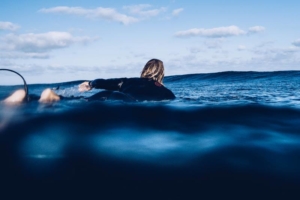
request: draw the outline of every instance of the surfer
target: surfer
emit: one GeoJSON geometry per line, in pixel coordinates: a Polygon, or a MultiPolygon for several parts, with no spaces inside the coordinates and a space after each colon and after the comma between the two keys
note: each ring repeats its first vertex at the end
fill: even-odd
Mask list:
{"type": "MultiPolygon", "coordinates": [[[[79,92],[85,92],[95,88],[96,89],[103,89],[105,90],[95,94],[90,97],[85,98],[87,101],[100,100],[121,100],[129,102],[140,101],[152,101],[171,100],[175,98],[175,96],[172,91],[168,89],[163,85],[164,71],[164,66],[162,61],[157,59],[152,59],[147,62],[142,71],[140,78],[127,78],[105,79],[98,79],[91,81],[86,81],[79,85],[79,92]]],[[[84,97],[65,97],[57,95],[54,91],[50,89],[45,89],[42,93],[38,100],[42,103],[49,103],[57,101],[64,99],[75,99],[82,98],[84,97]]],[[[22,102],[25,98],[25,93],[19,90],[3,101],[8,102],[22,102]]],[[[31,99],[37,99],[35,98],[28,98],[31,99]]]]}

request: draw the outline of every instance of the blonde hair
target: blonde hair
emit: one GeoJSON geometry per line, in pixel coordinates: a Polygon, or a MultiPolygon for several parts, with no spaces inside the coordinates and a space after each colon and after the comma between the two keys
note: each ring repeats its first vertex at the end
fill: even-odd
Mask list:
{"type": "Polygon", "coordinates": [[[164,77],[164,66],[162,61],[157,59],[152,59],[148,61],[144,67],[141,73],[141,78],[147,78],[152,79],[162,84],[163,84],[162,81],[164,77]]]}

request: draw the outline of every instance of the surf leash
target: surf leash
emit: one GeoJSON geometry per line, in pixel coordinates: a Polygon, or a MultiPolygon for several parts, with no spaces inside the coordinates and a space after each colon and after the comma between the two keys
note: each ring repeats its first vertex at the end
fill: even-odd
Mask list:
{"type": "Polygon", "coordinates": [[[1,69],[0,67],[0,71],[7,71],[12,72],[16,74],[21,77],[24,83],[24,88],[26,96],[26,101],[29,101],[28,91],[28,87],[26,82],[23,76],[17,72],[13,70],[7,69],[1,69]]]}

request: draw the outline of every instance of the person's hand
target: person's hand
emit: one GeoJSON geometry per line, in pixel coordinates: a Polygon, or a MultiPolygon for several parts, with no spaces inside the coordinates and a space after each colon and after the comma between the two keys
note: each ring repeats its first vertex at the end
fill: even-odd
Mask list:
{"type": "Polygon", "coordinates": [[[92,89],[91,86],[90,86],[88,81],[84,82],[79,85],[79,90],[80,92],[84,92],[88,91],[92,89]]]}

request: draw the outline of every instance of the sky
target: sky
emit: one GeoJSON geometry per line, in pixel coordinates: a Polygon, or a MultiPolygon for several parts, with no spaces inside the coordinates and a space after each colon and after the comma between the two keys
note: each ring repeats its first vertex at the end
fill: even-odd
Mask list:
{"type": "MultiPolygon", "coordinates": [[[[171,75],[218,72],[225,71],[267,71],[300,70],[300,1],[296,0],[259,0],[197,0],[164,0],[142,1],[136,0],[110,1],[88,0],[83,1],[73,0],[58,1],[28,0],[24,1],[8,0],[1,0],[0,15],[0,68],[6,68],[16,70],[24,76],[28,83],[52,83],[77,80],[92,80],[98,78],[138,77],[145,63],[152,58],[158,58],[164,62],[166,76],[171,75]]],[[[0,85],[15,80],[7,73],[0,72],[0,85]]]]}

